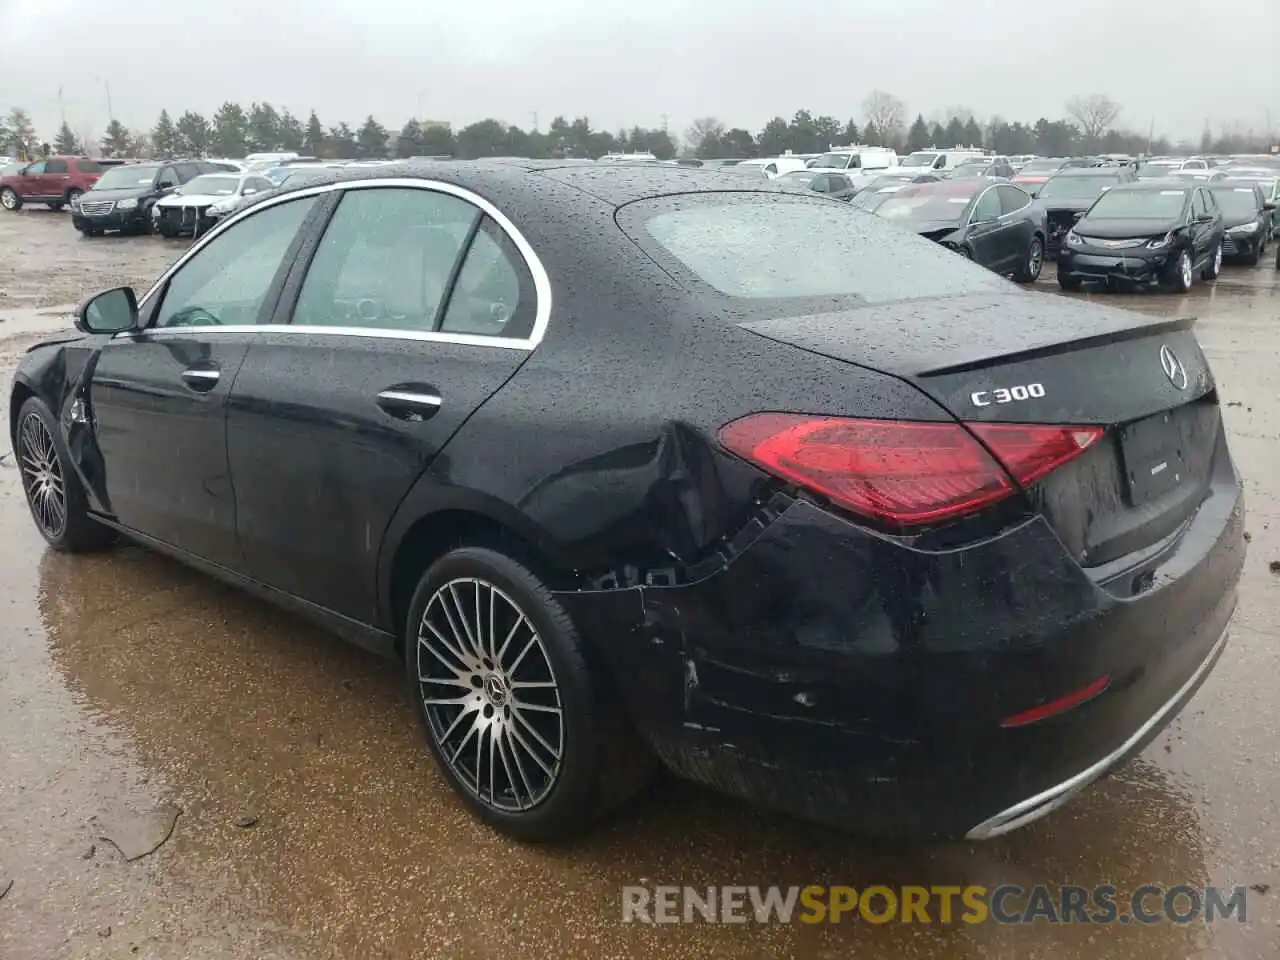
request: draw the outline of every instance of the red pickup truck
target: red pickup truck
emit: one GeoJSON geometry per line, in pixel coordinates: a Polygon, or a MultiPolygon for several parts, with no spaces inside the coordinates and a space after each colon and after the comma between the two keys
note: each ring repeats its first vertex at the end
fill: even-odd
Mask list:
{"type": "Polygon", "coordinates": [[[25,165],[13,173],[0,177],[0,207],[10,211],[19,210],[27,201],[44,203],[54,210],[60,210],[94,185],[105,169],[104,164],[86,157],[54,156],[25,165]]]}

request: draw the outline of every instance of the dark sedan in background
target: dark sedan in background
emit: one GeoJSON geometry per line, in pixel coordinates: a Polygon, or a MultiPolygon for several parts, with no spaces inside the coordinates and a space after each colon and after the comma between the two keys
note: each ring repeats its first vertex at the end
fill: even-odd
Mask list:
{"type": "Polygon", "coordinates": [[[1045,212],[1048,226],[1047,253],[1051,259],[1058,255],[1064,238],[1079,215],[1089,208],[1102,193],[1122,183],[1135,182],[1136,176],[1132,171],[1117,167],[1095,167],[1091,168],[1067,168],[1047,180],[1036,195],[1045,212]]]}
{"type": "Polygon", "coordinates": [[[1012,182],[1033,197],[1037,196],[1044,183],[1052,176],[1062,170],[1067,162],[1065,158],[1037,158],[1027,162],[1012,178],[1012,182]]]}
{"type": "Polygon", "coordinates": [[[1101,196],[1066,236],[1059,259],[1058,280],[1063,289],[1076,290],[1085,282],[1100,281],[1144,284],[1157,283],[1172,292],[1186,293],[1197,275],[1207,280],[1217,278],[1222,263],[1225,228],[1221,209],[1209,188],[1173,178],[1165,180],[1144,180],[1116,187],[1101,196]]]}
{"type": "Polygon", "coordinates": [[[1225,230],[1223,249],[1224,257],[1237,259],[1251,266],[1260,262],[1273,235],[1276,204],[1264,194],[1262,185],[1256,182],[1228,179],[1210,184],[1209,189],[1223,212],[1225,230]]]}
{"type": "Polygon", "coordinates": [[[952,179],[959,179],[977,177],[1010,179],[1016,174],[1013,168],[1006,158],[988,158],[984,157],[964,161],[951,170],[948,176],[952,179]]]}
{"type": "MultiPolygon", "coordinates": [[[[93,296],[76,313],[80,333],[26,351],[12,389],[9,433],[33,522],[55,550],[93,549],[122,534],[312,617],[399,662],[441,773],[478,817],[516,837],[539,840],[575,833],[638,790],[658,759],[678,773],[779,808],[865,833],[990,838],[1036,820],[1142,748],[1192,697],[1224,649],[1244,552],[1241,489],[1227,446],[1214,379],[1190,325],[1023,291],[936,245],[844,205],[711,172],[527,163],[419,164],[335,174],[336,180],[265,195],[203,236],[139,301],[127,287],[93,296]]],[[[995,223],[998,200],[1030,200],[1013,186],[976,183],[995,223]]],[[[194,662],[202,661],[199,635],[185,639],[194,662]]]]}
{"type": "Polygon", "coordinates": [[[805,189],[835,199],[847,201],[852,198],[857,191],[849,176],[843,173],[814,168],[806,168],[785,173],[777,177],[774,182],[778,186],[805,189]]]}
{"type": "Polygon", "coordinates": [[[934,174],[923,174],[898,172],[879,177],[872,181],[852,198],[851,203],[855,208],[873,212],[897,192],[912,184],[940,182],[943,178],[934,174]]]}
{"type": "Polygon", "coordinates": [[[1044,213],[1024,191],[1007,183],[994,183],[985,178],[962,178],[908,186],[896,192],[874,210],[877,215],[928,238],[1000,274],[1011,275],[1019,282],[1030,283],[1038,278],[1043,265],[1047,227],[1044,213]]]}
{"type": "Polygon", "coordinates": [[[126,164],[107,169],[92,187],[71,204],[72,223],[84,236],[97,236],[107,231],[148,233],[153,225],[152,206],[161,198],[169,195],[178,187],[201,175],[225,172],[221,165],[202,160],[126,164]]]}

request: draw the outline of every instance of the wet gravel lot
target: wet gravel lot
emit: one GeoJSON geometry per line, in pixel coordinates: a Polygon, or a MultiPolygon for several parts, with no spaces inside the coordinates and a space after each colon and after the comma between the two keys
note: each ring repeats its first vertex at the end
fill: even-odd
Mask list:
{"type": "MultiPolygon", "coordinates": [[[[1280,555],[1280,380],[1280,275],[1268,264],[1232,268],[1188,297],[1093,294],[1156,316],[1191,314],[1218,378],[1235,458],[1246,480],[1251,541],[1231,643],[1217,669],[1183,715],[1135,762],[1031,828],[986,844],[889,847],[792,821],[667,778],[590,837],[564,847],[530,848],[503,839],[472,822],[432,766],[395,669],[308,625],[138,548],[74,558],[48,552],[29,520],[11,455],[0,461],[0,957],[9,958],[615,957],[1150,958],[1280,956],[1280,766],[1276,693],[1280,688],[1280,577],[1268,568],[1280,555]],[[975,884],[1252,885],[1247,922],[1095,926],[898,925],[641,925],[621,923],[620,888],[634,884],[975,884]]],[[[186,245],[153,237],[82,240],[63,215],[30,210],[0,216],[0,371],[6,386],[23,350],[44,332],[67,326],[65,305],[108,285],[149,283],[186,245]]],[[[1037,289],[1058,296],[1051,267],[1037,289]]]]}

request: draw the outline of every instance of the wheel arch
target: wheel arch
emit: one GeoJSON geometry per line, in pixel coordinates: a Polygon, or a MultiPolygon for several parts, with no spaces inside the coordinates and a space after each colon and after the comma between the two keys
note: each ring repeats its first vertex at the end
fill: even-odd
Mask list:
{"type": "Polygon", "coordinates": [[[379,567],[379,605],[385,624],[395,636],[397,650],[402,650],[404,622],[413,593],[421,576],[431,564],[449,551],[461,546],[487,546],[521,562],[542,579],[551,590],[562,588],[576,581],[574,569],[543,532],[535,528],[514,509],[482,495],[453,490],[446,501],[430,512],[406,511],[403,507],[393,522],[380,554],[379,567]]]}

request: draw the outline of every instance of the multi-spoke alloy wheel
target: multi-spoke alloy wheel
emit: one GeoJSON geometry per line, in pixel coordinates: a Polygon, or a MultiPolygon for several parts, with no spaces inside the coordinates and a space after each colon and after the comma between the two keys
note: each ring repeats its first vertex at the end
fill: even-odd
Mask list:
{"type": "Polygon", "coordinates": [[[39,414],[33,410],[22,419],[19,430],[19,463],[24,488],[34,518],[45,537],[58,540],[65,532],[67,520],[67,502],[65,480],[52,434],[39,414]]]}
{"type": "Polygon", "coordinates": [[[417,685],[426,717],[441,756],[458,780],[479,802],[498,811],[517,813],[533,809],[551,793],[561,773],[565,749],[564,707],[549,652],[529,616],[505,591],[481,578],[467,577],[448,580],[429,599],[417,630],[417,685]]]}

